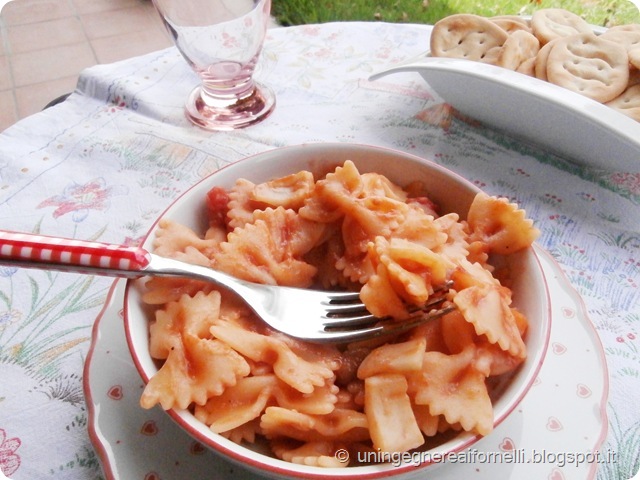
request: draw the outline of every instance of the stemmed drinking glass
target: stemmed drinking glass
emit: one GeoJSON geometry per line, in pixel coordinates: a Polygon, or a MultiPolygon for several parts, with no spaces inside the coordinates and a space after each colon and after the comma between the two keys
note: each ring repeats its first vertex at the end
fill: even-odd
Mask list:
{"type": "Polygon", "coordinates": [[[191,92],[186,103],[186,116],[195,124],[210,130],[230,130],[247,126],[260,121],[272,112],[275,105],[275,95],[269,87],[258,83],[252,78],[259,58],[270,19],[271,0],[152,0],[172,36],[178,49],[191,67],[200,76],[202,83],[191,92]]]}

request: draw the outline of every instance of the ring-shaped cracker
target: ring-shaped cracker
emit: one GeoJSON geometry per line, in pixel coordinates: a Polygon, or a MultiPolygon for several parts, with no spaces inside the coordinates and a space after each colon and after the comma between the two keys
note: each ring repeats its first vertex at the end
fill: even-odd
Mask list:
{"type": "Polygon", "coordinates": [[[637,121],[640,121],[640,84],[636,84],[626,89],[620,96],[609,102],[606,105],[624,114],[637,121]]]}
{"type": "Polygon", "coordinates": [[[601,34],[600,37],[622,45],[629,51],[640,48],[640,25],[636,24],[629,25],[623,25],[612,27],[601,34]]]}
{"type": "Polygon", "coordinates": [[[547,74],[547,64],[549,53],[554,44],[558,39],[552,40],[544,45],[542,47],[536,56],[535,65],[535,77],[541,80],[548,81],[547,74]]]}
{"type": "Polygon", "coordinates": [[[627,52],[624,46],[605,40],[591,33],[586,33],[558,39],[551,49],[547,61],[547,77],[550,82],[586,96],[603,104],[617,97],[626,89],[629,78],[629,61],[627,52]]]}
{"type": "Polygon", "coordinates": [[[517,30],[510,34],[503,46],[497,60],[496,65],[512,70],[516,70],[523,62],[536,56],[540,49],[540,44],[537,38],[532,34],[523,30],[517,30]]]}
{"type": "Polygon", "coordinates": [[[523,30],[532,33],[531,27],[529,25],[526,21],[517,18],[506,16],[501,17],[491,17],[490,20],[497,25],[510,34],[516,31],[523,30]]]}
{"type": "Polygon", "coordinates": [[[432,56],[456,58],[480,61],[488,55],[492,49],[501,47],[508,38],[508,33],[488,19],[480,16],[469,14],[456,14],[444,18],[435,24],[431,35],[430,46],[432,56]]]}
{"type": "Polygon", "coordinates": [[[640,46],[639,46],[628,51],[629,61],[629,62],[635,69],[640,70],[640,46]]]}
{"type": "Polygon", "coordinates": [[[592,27],[583,19],[579,16],[569,11],[558,8],[548,8],[534,12],[531,19],[531,27],[535,36],[538,38],[541,44],[545,44],[554,39],[573,35],[579,33],[588,33],[592,32],[592,27]]]}

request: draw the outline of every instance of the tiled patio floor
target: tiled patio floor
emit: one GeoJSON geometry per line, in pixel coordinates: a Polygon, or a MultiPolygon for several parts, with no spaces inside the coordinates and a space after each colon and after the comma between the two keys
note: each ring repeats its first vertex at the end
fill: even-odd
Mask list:
{"type": "Polygon", "coordinates": [[[49,102],[59,96],[74,90],[80,70],[99,63],[108,63],[139,55],[170,46],[172,42],[150,0],[13,0],[3,7],[0,16],[0,132],[18,120],[39,111],[49,102]]]}

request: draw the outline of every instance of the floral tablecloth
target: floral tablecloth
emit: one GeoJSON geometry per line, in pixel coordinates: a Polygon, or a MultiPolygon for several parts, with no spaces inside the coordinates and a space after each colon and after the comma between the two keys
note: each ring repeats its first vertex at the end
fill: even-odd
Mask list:
{"type": "MultiPolygon", "coordinates": [[[[517,199],[543,232],[538,243],[552,256],[582,298],[604,348],[608,373],[607,438],[598,450],[616,453],[597,467],[599,479],[628,479],[640,468],[640,179],[639,173],[596,170],[518,142],[512,138],[454,115],[416,74],[399,74],[370,83],[368,75],[427,49],[430,26],[376,23],[337,23],[270,30],[257,76],[277,91],[277,109],[265,122],[245,130],[226,133],[209,133],[189,125],[183,114],[183,100],[198,80],[174,47],[114,64],[92,67],[82,74],[75,93],[64,103],[21,121],[0,134],[0,228],[124,244],[137,244],[159,214],[186,188],[222,166],[251,154],[286,145],[322,141],[363,143],[395,148],[430,159],[459,173],[490,193],[517,199]]],[[[88,408],[83,391],[83,366],[88,354],[94,322],[100,313],[113,280],[108,278],[0,267],[0,471],[14,480],[51,478],[84,479],[106,477],[88,433],[88,408]]],[[[570,468],[555,466],[548,478],[574,478],[570,468]]]]}

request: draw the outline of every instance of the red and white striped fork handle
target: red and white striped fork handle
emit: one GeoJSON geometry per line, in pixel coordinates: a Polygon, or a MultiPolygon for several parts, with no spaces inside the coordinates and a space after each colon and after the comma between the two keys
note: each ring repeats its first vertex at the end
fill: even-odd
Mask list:
{"type": "Polygon", "coordinates": [[[125,246],[23,233],[4,231],[0,230],[0,264],[11,264],[23,267],[71,271],[83,273],[89,272],[115,276],[125,276],[136,277],[144,275],[144,268],[150,263],[150,254],[142,248],[125,246]]]}

